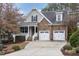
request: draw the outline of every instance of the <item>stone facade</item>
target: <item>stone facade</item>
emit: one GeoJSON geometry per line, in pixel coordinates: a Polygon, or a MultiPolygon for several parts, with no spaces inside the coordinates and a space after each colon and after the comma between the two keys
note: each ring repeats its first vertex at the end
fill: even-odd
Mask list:
{"type": "Polygon", "coordinates": [[[41,30],[49,30],[50,28],[51,27],[47,24],[49,24],[47,20],[43,19],[39,24],[38,22],[38,29],[41,30]]]}
{"type": "Polygon", "coordinates": [[[48,21],[45,19],[43,19],[38,25],[38,31],[47,30],[49,31],[50,35],[50,40],[53,40],[53,30],[65,30],[65,39],[67,39],[67,26],[62,24],[61,26],[61,24],[55,25],[49,25],[48,21]]]}
{"type": "Polygon", "coordinates": [[[52,39],[53,37],[53,30],[65,30],[65,41],[67,38],[67,26],[62,24],[63,25],[52,25],[51,28],[52,28],[51,31],[52,39]]]}

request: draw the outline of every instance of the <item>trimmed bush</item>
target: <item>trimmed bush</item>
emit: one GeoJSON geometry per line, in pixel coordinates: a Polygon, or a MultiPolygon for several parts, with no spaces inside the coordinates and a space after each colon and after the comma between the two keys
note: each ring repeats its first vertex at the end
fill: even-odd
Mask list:
{"type": "Polygon", "coordinates": [[[0,44],[0,50],[1,52],[4,46],[3,44],[0,44]]]}
{"type": "Polygon", "coordinates": [[[69,39],[69,41],[72,47],[76,47],[79,46],[79,30],[78,30],[72,34],[69,39]]]}
{"type": "Polygon", "coordinates": [[[13,46],[12,49],[14,49],[16,51],[20,50],[21,48],[17,45],[13,46]]]}
{"type": "Polygon", "coordinates": [[[16,36],[15,38],[16,42],[22,42],[26,40],[25,37],[26,36],[16,36]]]}
{"type": "Polygon", "coordinates": [[[76,47],[76,53],[79,53],[79,47],[76,47]]]}
{"type": "Polygon", "coordinates": [[[38,40],[38,37],[35,37],[34,40],[38,40]]]}
{"type": "Polygon", "coordinates": [[[66,53],[71,55],[76,54],[76,51],[74,50],[65,50],[65,54],[66,53]]]}
{"type": "Polygon", "coordinates": [[[63,48],[65,50],[72,50],[72,46],[70,44],[66,44],[63,48]]]}
{"type": "Polygon", "coordinates": [[[13,43],[13,40],[11,39],[7,39],[9,40],[2,40],[2,43],[5,44],[9,44],[13,43]]]}
{"type": "Polygon", "coordinates": [[[0,51],[0,55],[4,55],[5,53],[2,51],[0,51]]]}

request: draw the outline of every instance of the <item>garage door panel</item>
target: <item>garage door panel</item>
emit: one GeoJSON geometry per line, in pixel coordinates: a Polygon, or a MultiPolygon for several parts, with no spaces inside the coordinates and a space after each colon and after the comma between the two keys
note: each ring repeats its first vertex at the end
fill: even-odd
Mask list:
{"type": "Polygon", "coordinates": [[[39,40],[49,40],[49,31],[39,31],[39,40]]]}
{"type": "Polygon", "coordinates": [[[53,33],[53,40],[65,40],[65,30],[54,30],[53,33]]]}

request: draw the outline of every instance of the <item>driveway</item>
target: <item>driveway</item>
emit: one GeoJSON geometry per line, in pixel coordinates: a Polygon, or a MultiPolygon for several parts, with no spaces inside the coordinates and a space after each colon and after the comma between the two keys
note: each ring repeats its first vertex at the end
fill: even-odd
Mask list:
{"type": "Polygon", "coordinates": [[[53,42],[49,41],[33,41],[31,42],[22,50],[12,53],[5,55],[6,56],[63,56],[63,55],[60,50],[61,48],[62,47],[67,43],[63,41],[62,42],[56,41],[51,41],[53,42]]]}

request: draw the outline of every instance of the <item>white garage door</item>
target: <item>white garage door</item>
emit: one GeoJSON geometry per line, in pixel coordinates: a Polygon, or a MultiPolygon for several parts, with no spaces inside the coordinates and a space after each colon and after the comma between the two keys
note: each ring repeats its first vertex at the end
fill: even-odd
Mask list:
{"type": "Polygon", "coordinates": [[[65,40],[65,30],[54,30],[53,33],[53,40],[65,40]]]}
{"type": "Polygon", "coordinates": [[[49,37],[49,31],[39,31],[39,40],[50,40],[49,37]]]}

